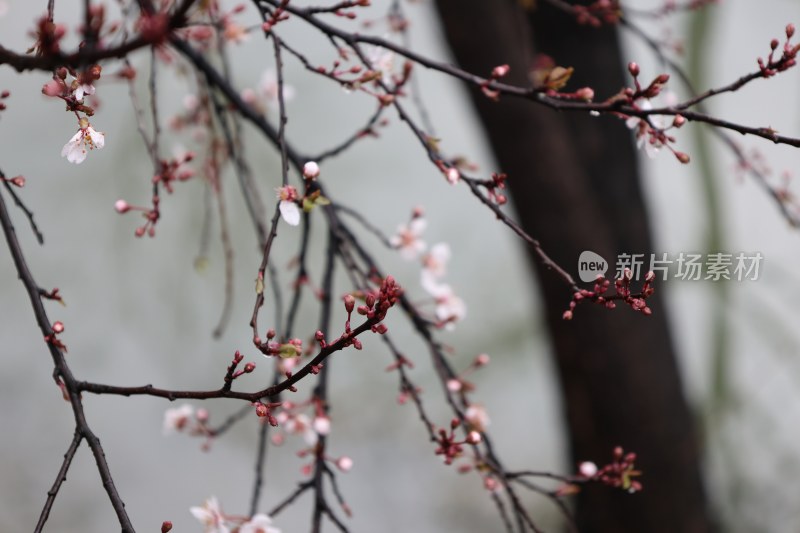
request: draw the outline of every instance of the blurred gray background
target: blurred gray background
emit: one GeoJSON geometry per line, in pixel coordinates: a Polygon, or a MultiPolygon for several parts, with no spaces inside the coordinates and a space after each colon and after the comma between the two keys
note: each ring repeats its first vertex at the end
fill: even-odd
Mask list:
{"type": "MultiPolygon", "coordinates": [[[[237,386],[250,389],[270,379],[270,366],[251,348],[249,321],[260,254],[233,176],[226,173],[225,188],[236,255],[234,315],[223,338],[210,337],[223,303],[223,260],[215,218],[207,271],[194,271],[203,219],[204,186],[200,179],[178,184],[174,195],[164,195],[156,239],[132,237],[139,218],[113,212],[116,198],[147,206],[152,170],[137,132],[125,85],[106,76],[97,86],[102,104],[91,123],[106,134],[106,147],[75,167],[59,156],[62,145],[75,133],[75,122],[58,101],[40,95],[46,73],[18,73],[1,66],[0,88],[13,92],[0,119],[0,168],[9,176],[23,174],[28,182],[21,192],[45,234],[45,247],[39,247],[18,210],[12,213],[33,273],[40,285],[60,288],[68,307],[48,304],[50,319],[64,321],[69,363],[78,378],[120,385],[154,384],[172,388],[217,388],[232,354],[237,349],[260,366],[237,386]]],[[[730,306],[716,306],[710,283],[675,282],[655,295],[668,301],[687,389],[705,430],[706,469],[714,501],[729,531],[794,531],[800,518],[798,433],[800,364],[795,324],[800,298],[797,237],[768,198],[750,179],[738,180],[730,153],[712,144],[728,252],[762,252],[762,279],[729,284],[730,306]],[[720,312],[730,323],[729,383],[733,393],[722,409],[712,410],[709,324],[720,312]]],[[[488,408],[495,443],[510,469],[572,470],[565,460],[559,402],[546,342],[538,323],[537,294],[526,269],[520,242],[462,187],[450,187],[426,158],[408,131],[393,119],[380,138],[361,141],[348,154],[322,165],[322,176],[333,198],[359,210],[388,234],[407,219],[414,206],[423,205],[429,221],[426,242],[449,242],[453,255],[448,280],[468,304],[467,320],[440,337],[454,349],[453,365],[464,369],[479,352],[490,353],[493,363],[472,378],[480,386],[473,398],[488,408]]],[[[353,512],[352,531],[495,531],[501,525],[477,475],[462,476],[435,456],[412,407],[396,405],[397,376],[382,371],[391,360],[379,341],[367,338],[363,352],[346,351],[333,358],[331,454],[352,456],[356,466],[339,480],[353,512]]],[[[203,452],[201,440],[161,434],[164,399],[84,396],[90,424],[102,440],[118,488],[137,529],[155,532],[163,520],[172,520],[176,531],[200,531],[188,508],[215,494],[229,513],[246,513],[252,484],[256,424],[252,416],[203,452]]],[[[52,366],[8,253],[0,251],[0,397],[5,438],[0,439],[0,532],[31,530],[73,434],[72,414],[51,378],[52,366]]],[[[773,37],[782,38],[785,23],[798,20],[797,4],[789,0],[761,3],[731,0],[716,8],[705,76],[717,86],[753,70],[773,37]]],[[[660,250],[671,253],[704,251],[708,220],[697,165],[683,166],[664,152],[646,164],[646,186],[660,250]]],[[[297,62],[287,59],[286,76],[298,94],[289,104],[289,138],[310,153],[332,145],[354,132],[369,116],[373,102],[309,75],[297,62]]],[[[478,162],[482,177],[496,171],[461,87],[443,76],[417,69],[425,99],[445,151],[478,162]]],[[[45,529],[60,532],[104,532],[118,529],[89,452],[82,445],[45,529]]],[[[798,74],[792,71],[709,103],[714,112],[733,120],[798,136],[798,74]]],[[[269,509],[301,481],[300,438],[288,439],[282,448],[271,448],[262,509],[269,509]]],[[[427,405],[440,424],[449,420],[423,348],[397,319],[389,323],[405,353],[417,363],[412,377],[424,388],[427,405]]],[[[432,5],[420,2],[407,5],[413,49],[447,61],[432,5]]],[[[32,44],[27,32],[46,4],[12,0],[0,24],[2,44],[20,52],[32,44]]],[[[234,81],[239,88],[254,87],[273,60],[258,36],[235,48],[234,81]]],[[[280,183],[276,153],[261,138],[249,134],[246,147],[270,210],[272,190],[280,183]]],[[[424,299],[416,266],[383,249],[377,255],[415,298],[424,299]]],[[[778,178],[783,170],[797,170],[797,151],[741,137],[742,146],[759,148],[778,178]]],[[[286,24],[283,37],[324,64],[332,58],[326,44],[298,24],[286,24]]],[[[287,292],[298,229],[282,226],[274,256],[287,292]]],[[[190,85],[162,68],[161,108],[176,110],[190,85]]],[[[308,529],[308,498],[275,518],[284,533],[308,529]]],[[[642,66],[644,80],[660,72],[651,53],[634,38],[626,38],[630,57],[642,66]]],[[[541,526],[551,531],[560,522],[553,506],[532,495],[527,499],[541,526]]],[[[665,25],[649,24],[655,35],[683,39],[687,17],[677,16],[665,25]]],[[[82,11],[74,3],[57,3],[57,18],[75,28],[82,11]]],[[[240,406],[235,401],[205,403],[217,424],[240,406]]],[[[296,332],[305,336],[316,329],[317,318],[308,304],[296,332]]],[[[137,85],[143,96],[148,54],[138,53],[133,62],[142,72],[137,85]]],[[[162,153],[178,143],[193,147],[187,137],[164,134],[162,153]]],[[[688,127],[678,133],[678,148],[693,153],[688,127]]],[[[268,303],[260,322],[266,328],[273,314],[268,303]]],[[[382,14],[389,1],[376,0],[374,13],[382,14]]],[[[241,20],[256,18],[250,5],[241,20]]],[[[311,389],[303,383],[300,398],[311,389]]]]}

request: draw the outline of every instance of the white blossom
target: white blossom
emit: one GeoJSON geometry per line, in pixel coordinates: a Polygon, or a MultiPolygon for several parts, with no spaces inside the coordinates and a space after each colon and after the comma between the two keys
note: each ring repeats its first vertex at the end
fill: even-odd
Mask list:
{"type": "Polygon", "coordinates": [[[179,407],[167,409],[164,414],[163,427],[164,434],[168,434],[180,431],[186,426],[191,418],[194,414],[194,408],[189,404],[184,404],[179,407]]]}
{"type": "Polygon", "coordinates": [[[216,497],[212,496],[205,503],[202,507],[190,507],[191,514],[205,526],[205,533],[230,533],[230,530],[225,523],[225,519],[223,515],[218,501],[216,497]]]}
{"type": "MultiPolygon", "coordinates": [[[[71,163],[80,164],[86,159],[87,153],[87,148],[90,150],[96,148],[101,150],[104,146],[104,134],[97,131],[85,122],[86,125],[81,127],[77,133],[64,145],[61,152],[61,156],[66,158],[71,163]]],[[[86,120],[82,118],[82,123],[86,120]]]]}
{"type": "Polygon", "coordinates": [[[425,219],[421,217],[414,217],[408,225],[400,225],[395,235],[390,238],[390,244],[399,250],[402,257],[407,260],[412,260],[425,250],[426,246],[425,242],[420,239],[420,237],[426,227],[427,223],[425,219]]]}
{"type": "MultiPolygon", "coordinates": [[[[259,89],[261,93],[265,98],[268,105],[275,107],[279,105],[278,92],[279,87],[276,70],[268,69],[262,75],[259,85],[259,89]]],[[[295,95],[295,88],[287,83],[283,83],[283,98],[284,102],[288,102],[294,99],[295,95]]]]}

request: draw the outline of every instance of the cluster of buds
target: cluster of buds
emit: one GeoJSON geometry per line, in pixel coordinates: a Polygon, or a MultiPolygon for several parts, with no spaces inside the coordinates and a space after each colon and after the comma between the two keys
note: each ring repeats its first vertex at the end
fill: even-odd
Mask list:
{"type": "Polygon", "coordinates": [[[51,80],[42,87],[42,93],[46,96],[63,99],[69,112],[81,112],[89,116],[93,116],[95,110],[90,106],[84,104],[84,96],[95,94],[94,82],[100,79],[102,70],[100,65],[94,64],[81,71],[77,71],[63,67],[57,69],[51,80]],[[71,81],[67,81],[67,75],[72,77],[71,81]]]}
{"type": "Polygon", "coordinates": [[[782,49],[782,54],[780,58],[776,60],[774,55],[780,44],[778,39],[773,39],[770,44],[771,51],[766,61],[759,57],[758,63],[761,74],[765,79],[776,74],[787,70],[796,64],[796,57],[800,48],[800,44],[792,45],[790,42],[795,32],[795,26],[792,24],[788,24],[785,29],[786,40],[782,49]]]}
{"type": "Polygon", "coordinates": [[[251,362],[246,363],[241,370],[237,370],[238,365],[243,361],[243,355],[237,350],[234,355],[233,359],[226,372],[224,379],[225,384],[223,388],[229,390],[233,381],[242,375],[252,373],[256,367],[255,363],[251,362]]]}
{"type": "Polygon", "coordinates": [[[163,159],[159,161],[159,172],[153,176],[152,181],[154,185],[162,184],[170,194],[174,191],[172,184],[176,181],[186,181],[194,176],[194,170],[185,165],[192,161],[196,155],[192,152],[188,151],[171,159],[163,159]]]}
{"type": "Polygon", "coordinates": [[[440,428],[437,433],[436,440],[438,446],[435,451],[435,455],[443,455],[445,464],[452,465],[453,461],[462,455],[464,445],[475,445],[480,443],[482,439],[481,434],[477,431],[472,430],[468,432],[464,440],[457,440],[455,433],[456,429],[461,426],[461,422],[457,419],[453,419],[450,424],[450,428],[449,433],[445,428],[440,428]]]}
{"type": "Polygon", "coordinates": [[[146,223],[136,229],[134,233],[136,237],[142,237],[147,233],[150,237],[154,237],[155,233],[155,226],[160,216],[159,204],[160,198],[155,194],[152,199],[154,207],[150,208],[132,205],[122,199],[117,200],[114,205],[115,210],[121,215],[133,210],[141,212],[146,223]]]}
{"type": "Polygon", "coordinates": [[[618,23],[622,14],[622,10],[618,0],[596,0],[595,2],[587,6],[576,5],[572,6],[572,10],[578,24],[599,27],[604,24],[614,24],[618,23]]]}
{"type": "MultiPolygon", "coordinates": [[[[359,306],[356,310],[359,315],[365,316],[370,320],[375,320],[376,324],[385,318],[388,309],[395,305],[403,293],[402,287],[398,284],[393,276],[389,275],[382,280],[378,290],[368,292],[365,297],[365,303],[359,306]]],[[[377,333],[386,333],[383,329],[377,333]]]]}
{"type": "Polygon", "coordinates": [[[579,465],[579,473],[578,480],[585,481],[597,481],[609,486],[634,493],[642,490],[642,483],[632,478],[640,476],[641,472],[635,469],[636,454],[632,452],[625,453],[622,447],[619,446],[614,449],[612,462],[599,469],[593,462],[584,462],[579,465]]]}
{"type": "Polygon", "coordinates": [[[357,7],[369,7],[371,4],[370,0],[349,0],[338,3],[333,13],[334,15],[351,20],[357,19],[357,14],[352,11],[345,11],[345,9],[357,7]]]}
{"type": "Polygon", "coordinates": [[[8,90],[4,90],[0,92],[0,112],[4,111],[7,107],[3,100],[7,99],[10,95],[10,93],[8,90]]]}
{"type": "Polygon", "coordinates": [[[634,80],[635,90],[627,87],[624,91],[625,96],[628,97],[629,103],[633,103],[634,100],[641,98],[650,99],[654,98],[660,94],[663,87],[670,79],[669,74],[663,73],[655,77],[647,86],[643,88],[639,80],[640,68],[638,64],[631,61],[628,65],[628,70],[634,80]]]}
{"type": "Polygon", "coordinates": [[[480,84],[480,88],[484,95],[491,100],[495,101],[499,101],[500,92],[496,89],[490,87],[491,83],[500,79],[506,76],[510,69],[509,65],[504,64],[495,67],[492,71],[490,77],[480,84]]]}
{"type": "Polygon", "coordinates": [[[285,8],[289,4],[289,0],[282,0],[281,4],[272,11],[269,18],[262,24],[261,28],[265,33],[269,33],[276,24],[289,18],[289,14],[287,13],[285,8]]]}
{"type": "Polygon", "coordinates": [[[282,402],[268,403],[264,403],[260,401],[252,403],[255,409],[256,415],[260,418],[266,419],[269,424],[274,427],[277,427],[279,423],[276,417],[272,415],[272,410],[282,405],[282,402]]]}
{"type": "Polygon", "coordinates": [[[488,197],[498,205],[504,205],[507,203],[508,199],[506,195],[499,191],[505,190],[506,187],[507,173],[492,173],[491,180],[487,180],[484,184],[487,190],[488,197]]]}
{"type": "Polygon", "coordinates": [[[633,275],[629,268],[625,268],[621,277],[614,282],[616,293],[612,295],[607,295],[611,282],[602,275],[598,275],[592,290],[582,289],[574,292],[568,309],[563,313],[562,318],[566,320],[572,320],[574,310],[578,303],[588,301],[604,306],[609,309],[614,309],[616,305],[615,300],[622,300],[634,310],[641,312],[646,315],[652,314],[652,310],[646,305],[646,299],[654,293],[653,283],[656,277],[654,271],[649,271],[645,276],[645,280],[639,293],[634,295],[630,287],[633,275]]]}

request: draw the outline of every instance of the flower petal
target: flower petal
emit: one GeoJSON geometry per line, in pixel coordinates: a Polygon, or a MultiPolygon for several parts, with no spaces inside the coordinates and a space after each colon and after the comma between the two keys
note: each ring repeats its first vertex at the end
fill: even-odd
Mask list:
{"type": "Polygon", "coordinates": [[[297,226],[300,221],[300,212],[298,207],[295,202],[287,201],[281,201],[279,205],[279,209],[282,217],[286,223],[293,226],[297,226]]]}

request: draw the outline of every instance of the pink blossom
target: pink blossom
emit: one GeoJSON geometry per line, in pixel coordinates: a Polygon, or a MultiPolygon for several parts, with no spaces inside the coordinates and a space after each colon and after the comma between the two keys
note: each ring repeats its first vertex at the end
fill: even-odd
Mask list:
{"type": "Polygon", "coordinates": [[[318,177],[320,173],[320,169],[317,163],[313,161],[308,161],[310,162],[306,162],[303,168],[303,174],[305,178],[310,179],[314,179],[318,177]]]}
{"type": "MultiPolygon", "coordinates": [[[[275,107],[279,106],[278,89],[279,87],[276,70],[268,69],[262,74],[258,88],[261,94],[265,97],[267,105],[275,107]]],[[[295,90],[293,86],[283,83],[283,100],[286,102],[293,100],[295,96],[295,90]]]]}
{"type": "Polygon", "coordinates": [[[79,101],[83,100],[84,95],[95,95],[95,87],[90,83],[85,83],[77,86],[74,91],[74,95],[75,99],[79,101]]]}
{"type": "MultiPolygon", "coordinates": [[[[455,295],[450,285],[442,283],[436,283],[431,281],[423,285],[423,288],[433,296],[436,304],[435,313],[438,320],[446,323],[446,328],[451,330],[454,326],[453,323],[462,320],[466,315],[467,310],[466,305],[461,298],[455,295]]],[[[423,282],[427,278],[423,278],[423,282]]]]}
{"type": "Polygon", "coordinates": [[[490,423],[490,419],[486,410],[481,404],[470,404],[465,412],[465,418],[473,430],[483,432],[490,423]]]}
{"type": "Polygon", "coordinates": [[[444,243],[437,243],[431,247],[430,251],[422,259],[423,266],[422,275],[422,283],[423,287],[440,279],[445,276],[447,264],[451,256],[451,252],[448,244],[444,243]]]}
{"type": "Polygon", "coordinates": [[[353,466],[353,460],[349,457],[343,456],[338,458],[335,463],[338,469],[344,472],[347,472],[351,470],[353,466]]]}
{"type": "Polygon", "coordinates": [[[390,238],[391,245],[399,250],[402,257],[407,260],[412,260],[425,250],[426,246],[425,242],[420,239],[420,237],[426,227],[427,223],[425,219],[421,217],[414,217],[408,225],[400,225],[395,235],[390,238]]]}
{"type": "Polygon", "coordinates": [[[313,425],[313,429],[320,435],[329,435],[331,427],[331,423],[329,418],[325,416],[319,416],[314,418],[313,425]]]}
{"type": "Polygon", "coordinates": [[[596,464],[589,461],[585,461],[579,464],[579,471],[581,475],[587,478],[591,478],[595,476],[598,472],[598,468],[596,464]]]}
{"type": "Polygon", "coordinates": [[[303,414],[298,414],[292,417],[289,417],[284,425],[284,429],[290,434],[301,435],[304,439],[307,445],[312,446],[316,444],[319,436],[312,426],[311,421],[307,415],[303,414]]]}
{"type": "Polygon", "coordinates": [[[175,432],[182,431],[187,425],[194,414],[194,408],[189,404],[184,404],[179,407],[167,409],[164,414],[163,429],[163,433],[166,435],[175,432]]]}
{"type": "Polygon", "coordinates": [[[205,503],[202,507],[190,507],[191,514],[205,526],[205,533],[230,533],[230,530],[225,523],[225,519],[220,507],[219,503],[216,497],[212,496],[205,503]]]}

